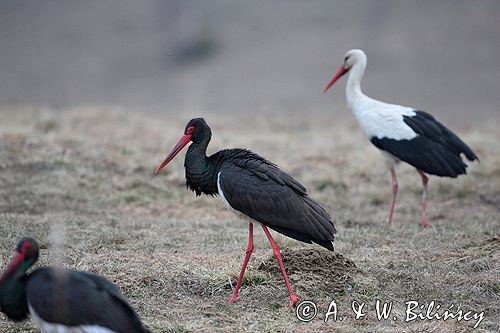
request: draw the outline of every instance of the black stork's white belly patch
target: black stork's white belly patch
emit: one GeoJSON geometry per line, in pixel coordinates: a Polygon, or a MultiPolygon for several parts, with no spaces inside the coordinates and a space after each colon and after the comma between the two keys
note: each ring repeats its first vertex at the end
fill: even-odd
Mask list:
{"type": "Polygon", "coordinates": [[[47,322],[42,319],[31,306],[32,305],[28,304],[29,310],[32,320],[42,333],[118,333],[116,332],[104,327],[95,325],[68,326],[60,324],[47,322]]]}

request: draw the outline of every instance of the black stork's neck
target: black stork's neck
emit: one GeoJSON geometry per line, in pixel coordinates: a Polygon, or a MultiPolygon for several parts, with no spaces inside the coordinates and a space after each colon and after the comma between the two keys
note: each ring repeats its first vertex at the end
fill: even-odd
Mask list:
{"type": "Polygon", "coordinates": [[[32,266],[33,262],[29,260],[25,260],[13,273],[0,284],[0,310],[6,314],[8,318],[14,321],[21,321],[27,318],[28,314],[28,309],[26,291],[26,284],[29,277],[25,272],[32,266]]]}
{"type": "Polygon", "coordinates": [[[217,184],[217,179],[220,166],[217,159],[215,159],[206,155],[206,150],[211,138],[211,131],[206,131],[199,140],[194,141],[189,147],[185,159],[186,185],[199,196],[202,193],[209,195],[218,195],[217,184]]]}

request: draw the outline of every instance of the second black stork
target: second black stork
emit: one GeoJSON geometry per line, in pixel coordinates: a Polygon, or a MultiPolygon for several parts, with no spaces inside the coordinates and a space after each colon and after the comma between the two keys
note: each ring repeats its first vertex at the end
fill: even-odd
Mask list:
{"type": "Polygon", "coordinates": [[[268,227],[291,238],[307,243],[316,243],[332,251],[335,229],[331,218],[326,211],[308,196],[305,188],[291,176],[281,170],[274,164],[249,150],[241,149],[224,149],[210,156],[206,155],[207,147],[211,139],[211,129],[202,118],[196,118],[189,121],[180,140],[155,171],[156,174],[171,161],[187,144],[191,142],[185,157],[186,185],[198,195],[203,193],[209,195],[218,195],[229,208],[250,218],[248,244],[244,261],[236,286],[229,302],[238,301],[238,295],[247,264],[253,251],[253,222],[260,224],[269,241],[280,266],[290,297],[289,306],[294,306],[299,299],[294,293],[284,268],[279,248],[268,229],[268,227]]]}
{"type": "Polygon", "coordinates": [[[115,285],[104,278],[94,274],[69,269],[49,267],[39,268],[27,274],[27,270],[37,261],[39,253],[38,243],[33,238],[23,238],[18,243],[13,258],[5,271],[0,277],[0,310],[10,319],[17,322],[26,319],[30,313],[33,321],[43,333],[146,333],[150,332],[143,325],[135,312],[115,285]]]}
{"type": "Polygon", "coordinates": [[[392,199],[389,216],[389,225],[392,221],[398,188],[395,167],[397,162],[403,161],[415,167],[421,176],[423,187],[421,203],[422,217],[420,225],[422,229],[427,226],[426,209],[428,178],[426,174],[455,178],[459,175],[466,173],[466,166],[461,157],[462,153],[470,161],[476,160],[477,156],[459,137],[428,113],[409,107],[381,102],[365,95],[361,89],[361,83],[367,64],[366,54],[362,50],[354,49],[346,52],[343,64],[323,91],[326,92],[340,77],[349,72],[346,88],[346,96],[349,107],[356,117],[362,129],[373,144],[382,151],[390,170],[392,185],[392,199]]]}

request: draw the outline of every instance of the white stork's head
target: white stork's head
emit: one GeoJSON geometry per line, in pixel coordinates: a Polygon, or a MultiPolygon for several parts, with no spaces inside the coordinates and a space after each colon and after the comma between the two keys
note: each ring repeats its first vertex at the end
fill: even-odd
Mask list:
{"type": "Polygon", "coordinates": [[[339,69],[332,79],[327,85],[324,90],[325,93],[337,80],[348,72],[357,64],[362,64],[363,72],[367,62],[367,56],[362,50],[358,49],[351,49],[345,54],[344,61],[343,65],[339,69]]]}
{"type": "Polygon", "coordinates": [[[367,57],[365,53],[360,49],[350,49],[345,55],[344,60],[344,64],[343,66],[348,70],[358,63],[366,63],[367,59],[367,57]]]}

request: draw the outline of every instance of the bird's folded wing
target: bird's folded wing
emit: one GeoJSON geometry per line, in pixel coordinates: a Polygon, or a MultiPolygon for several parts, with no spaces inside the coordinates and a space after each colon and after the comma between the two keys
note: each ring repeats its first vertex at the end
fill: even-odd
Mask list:
{"type": "Polygon", "coordinates": [[[71,326],[95,325],[105,327],[116,332],[140,333],[145,331],[137,315],[112,283],[102,278],[86,273],[65,269],[56,269],[46,268],[37,271],[28,284],[28,302],[37,313],[40,318],[47,322],[71,326]]]}
{"type": "Polygon", "coordinates": [[[305,189],[297,192],[297,188],[304,188],[290,176],[281,171],[275,166],[260,165],[256,163],[247,164],[235,163],[222,168],[219,179],[221,189],[225,198],[231,207],[255,220],[268,226],[277,231],[295,239],[309,243],[332,242],[335,231],[330,217],[323,208],[306,196],[305,189]],[[254,168],[256,164],[260,168],[254,168]]]}

